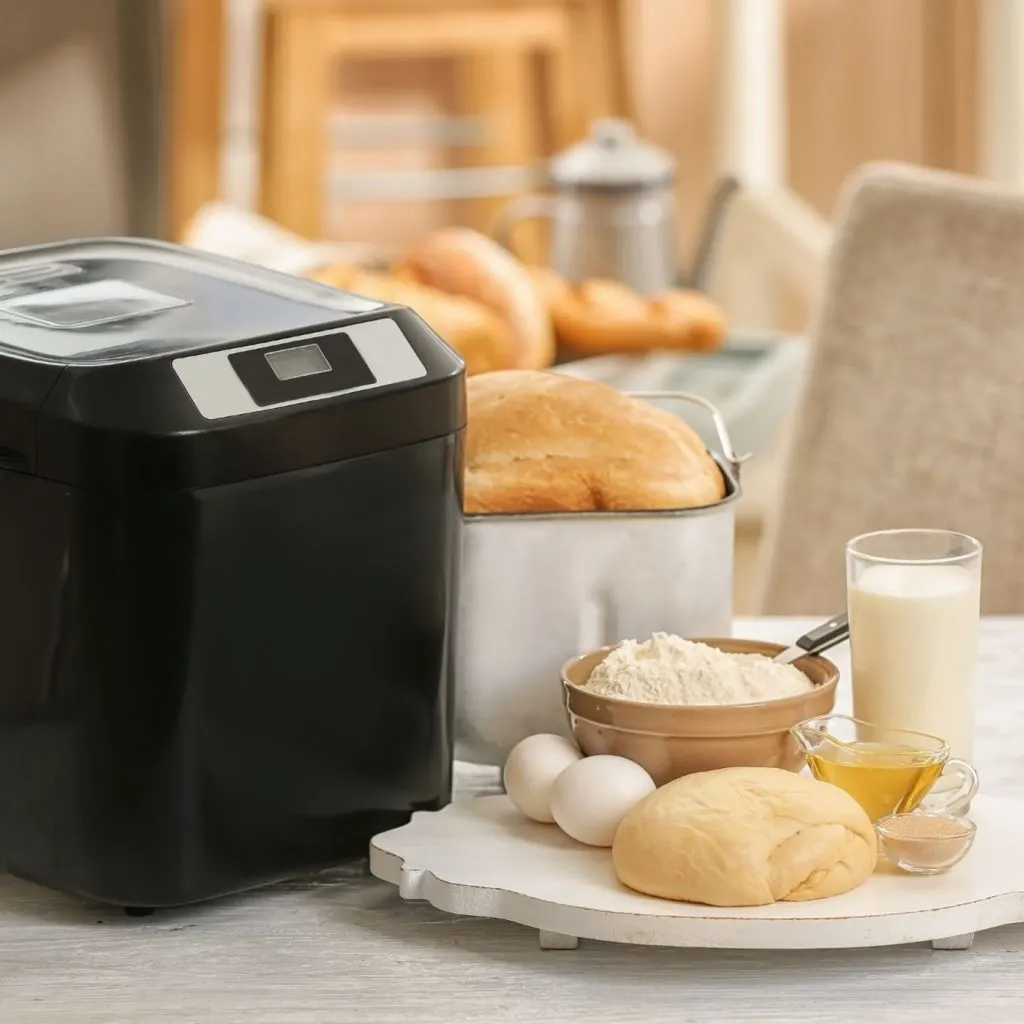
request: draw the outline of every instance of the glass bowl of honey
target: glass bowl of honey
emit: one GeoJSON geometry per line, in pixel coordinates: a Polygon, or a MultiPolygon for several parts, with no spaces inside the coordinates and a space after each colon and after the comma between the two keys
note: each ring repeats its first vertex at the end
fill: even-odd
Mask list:
{"type": "Polygon", "coordinates": [[[801,722],[790,730],[803,750],[808,766],[815,777],[846,791],[862,806],[872,821],[917,810],[949,815],[964,813],[978,790],[979,781],[976,770],[964,761],[951,757],[949,745],[940,737],[877,725],[840,714],[831,714],[801,722]]]}
{"type": "Polygon", "coordinates": [[[933,875],[949,870],[964,858],[972,846],[976,832],[976,825],[968,819],[950,814],[917,812],[891,814],[878,820],[875,825],[881,851],[903,871],[921,875],[933,875]]]}

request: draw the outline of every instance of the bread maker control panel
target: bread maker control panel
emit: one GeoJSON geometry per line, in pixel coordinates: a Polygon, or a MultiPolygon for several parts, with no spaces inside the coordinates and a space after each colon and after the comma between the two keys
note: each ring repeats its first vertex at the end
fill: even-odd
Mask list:
{"type": "Polygon", "coordinates": [[[270,342],[177,358],[171,362],[174,370],[202,417],[212,420],[297,404],[407,381],[426,376],[427,370],[395,321],[387,318],[270,342]]]}

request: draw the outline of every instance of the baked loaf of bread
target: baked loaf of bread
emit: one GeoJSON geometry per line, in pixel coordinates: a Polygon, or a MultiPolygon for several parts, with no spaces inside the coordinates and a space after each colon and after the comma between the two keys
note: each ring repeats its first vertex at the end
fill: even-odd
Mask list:
{"type": "Polygon", "coordinates": [[[555,343],[551,319],[544,298],[530,273],[519,261],[499,245],[477,232],[467,228],[448,228],[433,233],[407,253],[396,269],[397,274],[447,293],[476,300],[492,310],[511,326],[516,342],[513,359],[505,365],[511,368],[536,369],[548,366],[554,361],[555,343]]]}
{"type": "Polygon", "coordinates": [[[468,414],[465,455],[465,508],[470,514],[613,510],[651,510],[706,506],[721,500],[725,493],[724,477],[697,434],[677,416],[600,383],[554,372],[506,371],[480,375],[467,382],[468,414]]]}
{"type": "Polygon", "coordinates": [[[500,316],[480,303],[391,275],[369,272],[350,265],[336,264],[309,275],[315,280],[374,299],[408,306],[418,313],[439,336],[460,354],[466,364],[467,374],[474,374],[508,367],[513,364],[516,342],[512,329],[500,316]]]}
{"type": "Polygon", "coordinates": [[[643,799],[622,820],[613,843],[613,864],[620,882],[632,889],[656,897],[725,907],[766,905],[780,900],[799,901],[831,897],[855,889],[873,872],[877,861],[877,842],[869,816],[847,792],[829,784],[777,768],[735,768],[693,774],[670,782],[643,799]]]}
{"type": "Polygon", "coordinates": [[[546,299],[558,342],[583,354],[648,351],[662,349],[708,351],[717,348],[725,338],[726,326],[722,313],[714,303],[695,291],[673,290],[651,295],[643,295],[616,281],[596,279],[573,285],[548,268],[532,267],[529,271],[546,299]]]}

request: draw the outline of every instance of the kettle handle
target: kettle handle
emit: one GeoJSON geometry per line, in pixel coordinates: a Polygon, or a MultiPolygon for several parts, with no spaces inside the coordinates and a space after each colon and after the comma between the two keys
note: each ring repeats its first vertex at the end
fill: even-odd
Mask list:
{"type": "Polygon", "coordinates": [[[717,183],[711,197],[701,226],[690,269],[684,284],[698,291],[707,291],[708,279],[715,250],[728,207],[741,189],[739,180],[732,176],[726,176],[717,183]]]}
{"type": "Polygon", "coordinates": [[[518,257],[515,246],[516,229],[523,224],[532,221],[552,219],[554,208],[554,196],[542,194],[528,194],[512,201],[503,209],[495,225],[494,232],[495,241],[518,257]]]}

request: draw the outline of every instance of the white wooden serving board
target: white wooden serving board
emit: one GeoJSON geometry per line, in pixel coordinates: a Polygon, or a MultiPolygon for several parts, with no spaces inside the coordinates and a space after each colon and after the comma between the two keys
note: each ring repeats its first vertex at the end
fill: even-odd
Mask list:
{"type": "Polygon", "coordinates": [[[758,949],[805,949],[879,946],[929,941],[937,948],[968,949],[975,932],[1024,921],[1024,805],[1020,801],[980,796],[972,804],[971,816],[979,826],[975,844],[965,860],[944,875],[909,876],[881,859],[877,872],[856,891],[826,900],[777,904],[758,908],[715,908],[651,898],[628,890],[616,880],[608,850],[590,848],[571,840],[555,826],[528,822],[503,794],[457,801],[439,812],[418,812],[406,826],[377,835],[371,842],[370,869],[375,876],[398,885],[403,899],[424,901],[453,914],[509,920],[538,930],[544,948],[575,948],[578,938],[661,946],[758,949]]]}

